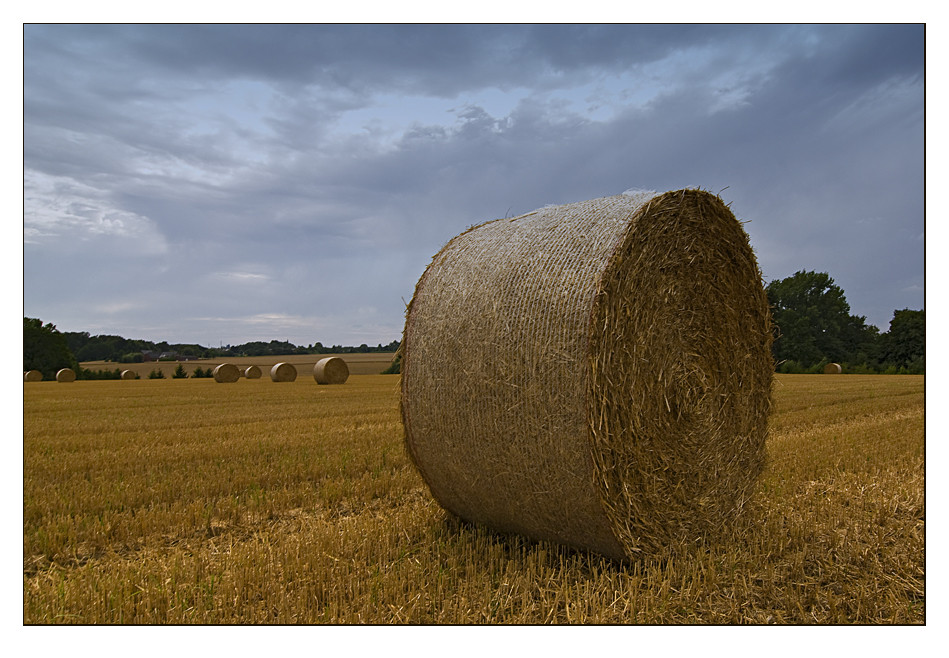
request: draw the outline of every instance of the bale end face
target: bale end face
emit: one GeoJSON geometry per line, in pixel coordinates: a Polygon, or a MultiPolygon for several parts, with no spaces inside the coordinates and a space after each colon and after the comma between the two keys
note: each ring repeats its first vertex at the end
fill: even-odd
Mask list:
{"type": "Polygon", "coordinates": [[[35,382],[42,381],[43,377],[42,373],[36,369],[24,372],[24,382],[35,382]]]}
{"type": "Polygon", "coordinates": [[[319,360],[314,366],[313,375],[317,383],[323,385],[339,385],[345,383],[348,378],[349,374],[348,366],[344,360],[338,357],[330,357],[319,360]]]}
{"type": "Polygon", "coordinates": [[[824,368],[824,374],[842,374],[842,366],[837,363],[828,363],[824,368]]]}
{"type": "Polygon", "coordinates": [[[136,375],[134,371],[126,369],[121,372],[121,380],[132,380],[136,379],[136,375]]]}
{"type": "Polygon", "coordinates": [[[251,365],[246,368],[243,373],[243,376],[248,379],[257,379],[261,378],[262,372],[260,368],[255,365],[251,365]]]}

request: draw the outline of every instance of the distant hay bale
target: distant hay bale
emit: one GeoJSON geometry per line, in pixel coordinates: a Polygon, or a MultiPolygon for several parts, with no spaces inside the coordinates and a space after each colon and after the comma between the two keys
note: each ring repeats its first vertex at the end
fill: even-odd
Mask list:
{"type": "Polygon", "coordinates": [[[240,377],[240,370],[236,365],[229,363],[223,363],[213,368],[213,376],[216,382],[221,383],[233,383],[238,381],[240,377]]]}
{"type": "Polygon", "coordinates": [[[42,373],[35,369],[24,372],[24,382],[35,382],[42,381],[43,377],[42,373]]]}
{"type": "Polygon", "coordinates": [[[127,369],[122,371],[120,376],[122,380],[132,380],[136,379],[136,373],[131,370],[127,369]]]}
{"type": "Polygon", "coordinates": [[[718,197],[695,189],[664,193],[627,194],[541,209],[521,216],[483,223],[457,236],[438,253],[420,279],[407,312],[402,345],[401,407],[408,453],[439,504],[457,516],[499,530],[557,542],[624,559],[691,543],[726,526],[741,510],[763,468],[774,365],[770,313],[758,266],[742,225],[718,197]]]}
{"type": "Polygon", "coordinates": [[[262,373],[261,369],[255,365],[250,365],[243,371],[243,375],[248,379],[256,379],[261,377],[262,373]]]}
{"type": "Polygon", "coordinates": [[[836,363],[828,363],[824,368],[824,374],[842,374],[842,368],[840,364],[836,363]]]}
{"type": "Polygon", "coordinates": [[[338,357],[328,357],[318,361],[315,365],[313,371],[314,378],[318,384],[333,385],[337,385],[345,383],[349,375],[349,371],[348,366],[344,360],[338,357]]]}
{"type": "Polygon", "coordinates": [[[72,369],[68,368],[63,368],[56,373],[56,378],[57,382],[74,382],[76,379],[76,373],[72,369]]]}
{"type": "Polygon", "coordinates": [[[273,382],[294,382],[297,376],[297,370],[291,363],[276,363],[270,370],[270,376],[273,382]]]}

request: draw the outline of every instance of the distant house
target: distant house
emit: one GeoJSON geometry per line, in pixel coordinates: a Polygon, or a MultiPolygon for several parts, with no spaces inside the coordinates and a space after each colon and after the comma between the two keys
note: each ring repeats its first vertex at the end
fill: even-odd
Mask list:
{"type": "Polygon", "coordinates": [[[149,350],[143,350],[142,353],[145,362],[156,361],[161,357],[161,353],[155,351],[149,350]]]}

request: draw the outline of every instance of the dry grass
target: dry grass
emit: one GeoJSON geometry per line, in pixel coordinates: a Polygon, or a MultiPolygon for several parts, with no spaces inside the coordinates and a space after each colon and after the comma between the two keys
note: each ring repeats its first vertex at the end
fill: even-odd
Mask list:
{"type": "Polygon", "coordinates": [[[325,387],[306,377],[288,388],[253,379],[234,387],[219,387],[211,380],[94,381],[63,388],[46,381],[24,388],[24,623],[831,623],[912,624],[924,622],[923,378],[914,376],[824,376],[778,375],[768,463],[751,504],[725,541],[621,565],[586,552],[494,533],[452,519],[435,504],[402,450],[396,377],[353,375],[344,387],[325,387]]]}

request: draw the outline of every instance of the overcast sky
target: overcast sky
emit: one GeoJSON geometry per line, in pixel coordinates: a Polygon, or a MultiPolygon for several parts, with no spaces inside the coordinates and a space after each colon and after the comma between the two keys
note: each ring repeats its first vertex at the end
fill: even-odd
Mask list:
{"type": "Polygon", "coordinates": [[[275,339],[301,344],[384,344],[401,337],[405,308],[420,274],[443,244],[472,224],[553,204],[576,202],[638,188],[662,191],[694,186],[719,193],[745,225],[767,283],[803,269],[828,272],[845,291],[852,312],[885,331],[895,309],[924,307],[924,31],[921,26],[847,25],[379,26],[25,26],[24,34],[24,313],[68,330],[211,346],[275,339]]]}

